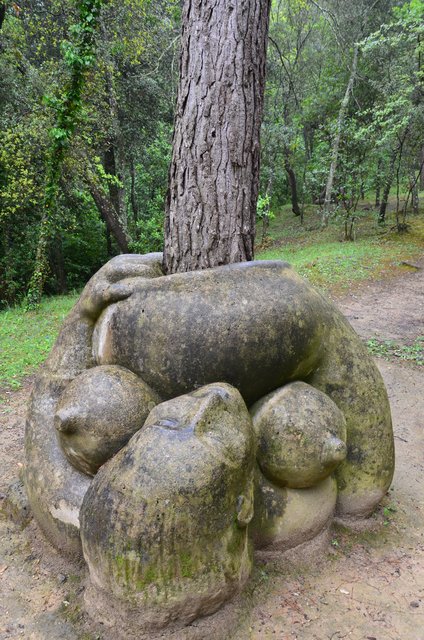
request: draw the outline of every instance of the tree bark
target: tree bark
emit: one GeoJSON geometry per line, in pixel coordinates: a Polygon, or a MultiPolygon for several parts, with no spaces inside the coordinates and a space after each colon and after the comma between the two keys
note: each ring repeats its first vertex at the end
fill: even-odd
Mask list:
{"type": "MultiPolygon", "coordinates": [[[[423,191],[424,191],[424,171],[421,171],[420,178],[420,190],[423,191]]],[[[420,160],[421,164],[424,163],[424,145],[423,143],[421,150],[421,156],[420,160]]]]}
{"type": "Polygon", "coordinates": [[[124,253],[129,253],[129,241],[124,228],[117,214],[114,206],[110,201],[94,183],[90,182],[89,185],[89,190],[99,212],[107,227],[107,228],[116,241],[121,252],[124,253]]]}
{"type": "Polygon", "coordinates": [[[326,187],[322,217],[322,225],[327,227],[331,212],[331,200],[334,180],[338,162],[339,149],[345,117],[357,70],[359,51],[359,45],[355,44],[349,80],[346,89],[345,94],[341,103],[338,117],[335,136],[332,144],[331,157],[331,163],[328,177],[326,187]]]}
{"type": "Polygon", "coordinates": [[[0,3],[0,31],[1,29],[5,18],[6,12],[6,4],[4,3],[0,3]]]}
{"type": "MultiPolygon", "coordinates": [[[[122,173],[118,170],[117,163],[116,151],[114,143],[111,143],[104,153],[104,168],[106,173],[112,176],[122,183],[122,173]]],[[[124,191],[122,187],[116,183],[110,181],[108,188],[111,201],[120,219],[123,220],[125,207],[124,204],[124,191]]]]}
{"type": "Polygon", "coordinates": [[[200,269],[253,259],[255,222],[259,182],[259,134],[262,115],[270,0],[185,0],[183,10],[182,45],[180,63],[180,76],[165,222],[164,270],[168,273],[200,269]]]}
{"type": "Polygon", "coordinates": [[[138,238],[139,229],[138,231],[137,224],[139,216],[139,209],[137,201],[136,192],[136,176],[134,158],[130,158],[130,171],[131,185],[130,192],[131,206],[133,215],[133,219],[135,232],[135,237],[138,238]]]}
{"type": "Polygon", "coordinates": [[[63,251],[62,237],[60,233],[57,232],[50,247],[50,253],[52,269],[56,280],[58,293],[63,294],[67,293],[67,280],[64,260],[63,251]]]}
{"type": "Polygon", "coordinates": [[[384,185],[384,187],[380,205],[378,220],[379,223],[384,223],[385,221],[387,207],[390,191],[395,173],[395,165],[398,154],[398,148],[391,156],[389,168],[384,185]]]}
{"type": "Polygon", "coordinates": [[[290,162],[289,152],[287,148],[284,154],[284,167],[288,177],[291,198],[292,206],[292,211],[296,216],[300,216],[301,212],[299,205],[298,199],[297,186],[296,176],[290,162]]]}

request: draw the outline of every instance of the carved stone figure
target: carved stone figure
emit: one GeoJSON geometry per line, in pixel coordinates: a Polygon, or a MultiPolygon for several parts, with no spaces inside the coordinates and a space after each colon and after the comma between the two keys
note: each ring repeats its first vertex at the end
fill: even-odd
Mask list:
{"type": "Polygon", "coordinates": [[[116,600],[124,611],[142,610],[144,627],[184,623],[214,610],[241,588],[250,570],[248,528],[257,547],[282,552],[314,538],[330,523],[334,513],[345,521],[369,516],[390,485],[394,466],[393,436],[387,395],[380,374],[359,338],[334,306],[281,262],[252,262],[166,276],[161,272],[161,254],[115,257],[92,278],[69,316],[34,387],[27,421],[25,485],[35,517],[50,540],[67,554],[81,554],[81,537],[93,587],[91,604],[116,600]],[[252,477],[256,486],[253,511],[252,477]]]}
{"type": "Polygon", "coordinates": [[[252,556],[247,533],[247,526],[253,516],[253,488],[254,438],[250,416],[238,391],[225,383],[207,386],[159,405],[149,415],[144,426],[117,455],[99,471],[84,499],[81,511],[81,536],[92,583],[101,591],[106,592],[105,601],[109,607],[111,594],[121,600],[120,607],[124,616],[129,602],[143,619],[143,626],[160,627],[177,619],[187,624],[197,617],[211,613],[241,589],[250,573],[252,556]]]}

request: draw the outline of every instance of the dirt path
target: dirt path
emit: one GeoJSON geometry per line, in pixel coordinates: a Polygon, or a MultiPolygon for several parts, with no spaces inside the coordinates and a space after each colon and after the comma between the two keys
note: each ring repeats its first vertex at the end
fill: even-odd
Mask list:
{"type": "MultiPolygon", "coordinates": [[[[254,606],[251,615],[246,614],[243,628],[237,633],[236,640],[342,640],[424,640],[424,370],[409,364],[380,361],[378,365],[387,385],[393,413],[397,452],[397,465],[394,483],[384,505],[374,519],[374,530],[356,534],[335,528],[328,556],[317,558],[308,568],[283,574],[269,567],[257,568],[252,598],[254,606]]],[[[0,518],[0,640],[23,638],[31,640],[108,640],[108,634],[100,627],[90,626],[81,612],[84,570],[64,560],[46,543],[33,522],[22,530],[2,514],[0,518]]],[[[362,291],[337,302],[362,337],[388,338],[407,343],[424,334],[424,269],[398,279],[369,285],[362,291]]],[[[6,402],[0,406],[1,449],[0,460],[0,498],[4,496],[11,482],[18,477],[23,460],[23,436],[25,408],[30,388],[30,382],[22,390],[6,394],[6,402]]]]}

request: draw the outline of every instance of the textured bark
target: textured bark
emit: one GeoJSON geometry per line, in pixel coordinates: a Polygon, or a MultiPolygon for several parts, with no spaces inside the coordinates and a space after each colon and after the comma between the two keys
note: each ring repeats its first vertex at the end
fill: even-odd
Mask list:
{"type": "Polygon", "coordinates": [[[134,160],[135,159],[131,158],[130,163],[131,190],[130,193],[132,210],[133,214],[133,219],[136,224],[139,216],[139,209],[136,196],[136,186],[135,184],[136,180],[136,176],[134,160]]]}
{"type": "Polygon", "coordinates": [[[180,64],[180,77],[165,223],[164,269],[168,273],[200,269],[252,259],[259,177],[259,135],[262,113],[270,0],[185,0],[183,12],[182,46],[180,64]]]}
{"type": "MultiPolygon", "coordinates": [[[[113,142],[104,152],[104,168],[106,173],[112,176],[122,183],[123,178],[122,173],[118,168],[116,148],[113,142]]],[[[116,183],[110,181],[108,187],[110,199],[114,207],[119,218],[123,221],[125,208],[124,201],[124,189],[116,183]]]]}
{"type": "Polygon", "coordinates": [[[292,211],[296,216],[300,216],[301,212],[298,201],[297,186],[296,176],[290,162],[290,153],[287,148],[285,151],[285,156],[284,167],[288,177],[291,198],[292,206],[292,211]]]}
{"type": "Polygon", "coordinates": [[[4,3],[0,3],[0,31],[1,29],[5,18],[6,12],[6,4],[4,3]]]}
{"type": "Polygon", "coordinates": [[[50,247],[50,258],[51,264],[56,280],[58,291],[58,293],[63,294],[67,293],[67,281],[65,265],[63,253],[63,248],[62,237],[60,233],[57,233],[50,247]]]}
{"type": "Polygon", "coordinates": [[[116,241],[121,252],[125,254],[129,252],[128,238],[124,228],[116,212],[115,208],[111,202],[94,183],[89,183],[89,189],[92,197],[100,214],[106,225],[109,231],[116,241]]]}

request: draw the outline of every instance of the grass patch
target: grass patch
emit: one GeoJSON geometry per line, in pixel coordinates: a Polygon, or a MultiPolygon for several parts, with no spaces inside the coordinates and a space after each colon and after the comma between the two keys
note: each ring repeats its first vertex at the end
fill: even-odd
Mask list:
{"type": "Polygon", "coordinates": [[[1,355],[0,366],[0,387],[18,388],[21,384],[23,378],[33,372],[46,358],[57,336],[60,326],[77,299],[77,294],[66,295],[43,299],[38,311],[25,312],[22,307],[16,307],[0,312],[0,351],[1,355]]]}
{"type": "Polygon", "coordinates": [[[372,355],[392,361],[396,359],[400,359],[413,362],[415,365],[424,366],[424,336],[418,336],[412,344],[408,345],[401,345],[392,340],[378,340],[376,337],[371,339],[366,342],[368,349],[372,355]]]}
{"type": "Polygon", "coordinates": [[[343,241],[343,223],[334,219],[327,228],[320,230],[320,212],[318,207],[309,207],[306,212],[303,226],[292,213],[290,207],[283,207],[270,223],[269,235],[263,245],[258,247],[257,260],[284,260],[290,263],[300,275],[306,278],[314,285],[334,293],[342,293],[364,281],[397,275],[411,269],[403,263],[416,260],[422,255],[424,247],[424,216],[413,216],[409,219],[410,229],[408,233],[400,234],[392,228],[394,224],[394,213],[389,214],[386,226],[382,227],[377,224],[377,213],[372,211],[361,212],[356,228],[356,241],[352,242],[343,241]]]}

